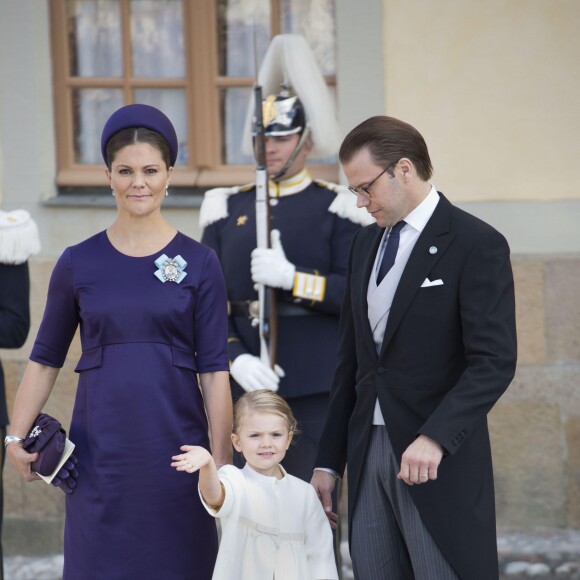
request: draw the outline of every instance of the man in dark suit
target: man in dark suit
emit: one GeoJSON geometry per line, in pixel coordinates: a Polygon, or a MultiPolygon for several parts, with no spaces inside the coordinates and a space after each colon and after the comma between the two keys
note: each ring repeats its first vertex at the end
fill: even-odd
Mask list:
{"type": "Polygon", "coordinates": [[[512,380],[516,363],[514,284],[506,239],[489,225],[455,207],[429,183],[433,171],[425,141],[415,128],[394,118],[381,116],[368,119],[350,132],[341,145],[340,160],[359,206],[364,207],[377,222],[358,232],[352,244],[339,332],[338,363],[312,481],[327,512],[332,511],[330,495],[336,479],[348,463],[349,533],[355,577],[362,580],[447,579],[489,580],[498,577],[492,462],[486,416],[512,380]]]}

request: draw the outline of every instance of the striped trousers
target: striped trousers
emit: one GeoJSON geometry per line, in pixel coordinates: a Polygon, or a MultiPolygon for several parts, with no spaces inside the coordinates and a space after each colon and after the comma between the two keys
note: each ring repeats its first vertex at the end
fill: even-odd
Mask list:
{"type": "Polygon", "coordinates": [[[374,425],[372,430],[352,520],[351,541],[351,553],[354,575],[357,580],[460,580],[458,576],[438,547],[423,523],[411,497],[406,483],[396,478],[399,468],[385,427],[374,425]]]}

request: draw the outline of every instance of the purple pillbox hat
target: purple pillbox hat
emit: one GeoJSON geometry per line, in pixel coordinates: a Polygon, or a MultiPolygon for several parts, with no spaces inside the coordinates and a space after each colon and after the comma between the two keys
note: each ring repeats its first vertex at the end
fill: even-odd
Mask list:
{"type": "Polygon", "coordinates": [[[143,127],[155,131],[165,138],[169,146],[171,161],[171,166],[174,166],[177,158],[178,148],[178,142],[175,130],[171,122],[167,116],[156,108],[148,105],[140,104],[130,104],[119,109],[112,114],[104,126],[101,138],[101,152],[106,164],[106,148],[109,141],[115,134],[124,129],[143,127]]]}

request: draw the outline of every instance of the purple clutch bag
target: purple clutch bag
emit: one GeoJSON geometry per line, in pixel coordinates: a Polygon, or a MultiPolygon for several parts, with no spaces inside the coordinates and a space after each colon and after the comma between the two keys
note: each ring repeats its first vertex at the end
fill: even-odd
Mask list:
{"type": "MultiPolygon", "coordinates": [[[[25,450],[30,453],[38,452],[39,456],[37,460],[31,464],[31,469],[42,476],[50,476],[56,469],[62,457],[65,448],[66,438],[66,433],[59,421],[49,415],[42,413],[36,419],[33,426],[23,444],[25,450]]],[[[72,453],[51,482],[53,486],[59,487],[67,494],[72,493],[76,485],[78,473],[75,467],[77,460],[72,453]]]]}
{"type": "Polygon", "coordinates": [[[24,449],[30,453],[39,453],[39,458],[31,464],[31,469],[43,476],[48,476],[52,474],[60,461],[65,447],[66,437],[66,433],[59,422],[48,414],[40,413],[36,419],[34,425],[28,435],[24,442],[24,449]]]}

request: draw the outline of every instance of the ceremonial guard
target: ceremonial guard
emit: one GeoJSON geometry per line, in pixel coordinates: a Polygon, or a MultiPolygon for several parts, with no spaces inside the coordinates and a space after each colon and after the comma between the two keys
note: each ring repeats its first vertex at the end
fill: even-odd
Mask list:
{"type": "MultiPolygon", "coordinates": [[[[307,481],[311,479],[315,453],[326,409],[336,358],[339,313],[343,296],[350,243],[357,231],[369,222],[366,213],[357,208],[355,197],[342,186],[313,179],[305,165],[307,157],[327,157],[336,153],[340,138],[332,99],[305,40],[297,35],[279,35],[272,40],[257,79],[267,96],[263,102],[263,116],[265,160],[269,179],[268,192],[271,227],[271,245],[269,249],[256,249],[256,185],[252,184],[239,187],[214,189],[206,192],[200,215],[203,232],[202,242],[216,251],[225,275],[230,308],[229,325],[229,342],[233,396],[236,400],[243,392],[264,388],[276,390],[289,402],[298,421],[299,442],[289,450],[283,464],[288,472],[307,481]],[[258,308],[256,283],[276,289],[277,323],[277,361],[273,368],[260,359],[260,339],[257,326],[258,308]]],[[[252,124],[250,115],[246,126],[249,143],[252,124]]],[[[252,134],[256,142],[256,126],[252,134]]]]}
{"type": "MultiPolygon", "coordinates": [[[[29,281],[28,258],[41,250],[36,224],[26,210],[16,210],[8,212],[0,210],[0,349],[20,348],[24,343],[28,334],[30,325],[29,298],[29,281]]],[[[0,429],[3,441],[6,435],[6,427],[9,422],[6,403],[6,393],[3,370],[0,362],[0,429]]],[[[3,505],[3,491],[2,480],[0,476],[0,534],[2,529],[3,505]]],[[[0,205],[2,201],[2,176],[0,170],[0,205]]],[[[4,447],[0,447],[1,453],[1,468],[4,464],[4,447]]],[[[2,576],[2,551],[0,545],[0,580],[2,576]]]]}

